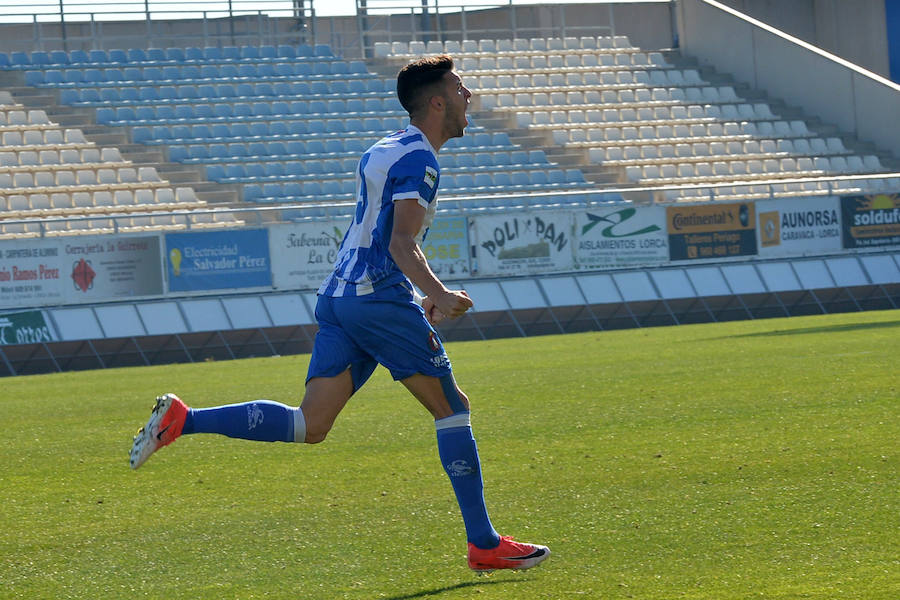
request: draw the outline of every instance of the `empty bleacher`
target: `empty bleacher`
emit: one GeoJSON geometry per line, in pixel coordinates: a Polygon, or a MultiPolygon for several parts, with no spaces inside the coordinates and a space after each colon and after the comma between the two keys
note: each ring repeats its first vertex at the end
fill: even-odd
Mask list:
{"type": "MultiPolygon", "coordinates": [[[[124,158],[116,147],[100,147],[87,140],[80,129],[62,127],[51,121],[44,110],[29,110],[16,102],[8,92],[0,93],[0,238],[16,238],[46,235],[71,235],[177,229],[187,227],[187,218],[168,213],[206,207],[189,187],[174,187],[162,179],[154,167],[136,165],[124,158]]],[[[238,223],[231,215],[213,221],[218,226],[238,223]]]]}
{"type": "MultiPolygon", "coordinates": [[[[0,59],[0,64],[23,71],[28,84],[58,90],[63,105],[94,108],[98,124],[128,128],[133,142],[164,149],[170,162],[202,166],[209,181],[241,186],[243,201],[265,204],[280,203],[318,204],[303,214],[343,214],[349,210],[345,203],[324,207],[320,204],[353,200],[355,189],[355,166],[360,153],[385,133],[405,127],[406,115],[396,98],[393,79],[383,79],[370,72],[362,61],[343,61],[326,46],[301,46],[164,49],[78,53],[19,53],[0,59]]],[[[491,133],[474,124],[468,137],[448,143],[442,151],[442,197],[529,191],[535,195],[533,203],[550,202],[550,194],[561,190],[586,190],[592,187],[578,168],[563,168],[550,162],[542,151],[529,152],[511,143],[506,133],[491,133]]],[[[452,202],[442,204],[443,209],[460,207],[452,202]]]]}
{"type": "Polygon", "coordinates": [[[733,86],[713,84],[704,80],[696,69],[677,69],[659,52],[645,52],[631,45],[626,36],[468,41],[461,42],[398,42],[377,44],[376,54],[387,59],[406,59],[424,52],[449,52],[457,59],[466,84],[477,91],[482,110],[505,117],[512,126],[543,137],[547,143],[581,153],[586,162],[611,170],[619,185],[684,186],[664,193],[667,200],[704,200],[711,194],[708,185],[731,183],[736,185],[715,189],[717,199],[749,199],[780,195],[866,192],[895,187],[900,182],[890,179],[827,181],[836,176],[882,173],[887,170],[877,155],[855,155],[835,136],[820,137],[802,120],[780,118],[768,103],[742,99],[733,86]]]}

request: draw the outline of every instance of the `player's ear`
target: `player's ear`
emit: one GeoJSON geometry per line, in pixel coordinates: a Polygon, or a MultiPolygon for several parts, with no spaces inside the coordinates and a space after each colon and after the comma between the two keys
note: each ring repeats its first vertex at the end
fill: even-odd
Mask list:
{"type": "Polygon", "coordinates": [[[443,111],[445,104],[445,100],[443,96],[439,95],[435,95],[430,97],[429,102],[432,107],[433,108],[439,111],[443,111]]]}

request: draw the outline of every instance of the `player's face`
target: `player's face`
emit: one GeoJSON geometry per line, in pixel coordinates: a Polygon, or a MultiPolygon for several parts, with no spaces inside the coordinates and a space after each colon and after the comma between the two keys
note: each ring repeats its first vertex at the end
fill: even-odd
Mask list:
{"type": "Polygon", "coordinates": [[[470,90],[464,86],[461,79],[457,73],[452,71],[447,73],[444,78],[445,94],[447,105],[444,116],[444,126],[446,135],[450,138],[464,136],[464,130],[468,123],[466,111],[472,95],[470,90]]]}

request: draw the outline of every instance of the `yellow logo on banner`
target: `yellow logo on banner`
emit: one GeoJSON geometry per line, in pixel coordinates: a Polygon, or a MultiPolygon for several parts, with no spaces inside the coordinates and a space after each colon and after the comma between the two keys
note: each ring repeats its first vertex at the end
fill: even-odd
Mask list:
{"type": "Polygon", "coordinates": [[[759,214],[760,238],[762,247],[768,247],[780,245],[780,214],[777,210],[759,214]]]}

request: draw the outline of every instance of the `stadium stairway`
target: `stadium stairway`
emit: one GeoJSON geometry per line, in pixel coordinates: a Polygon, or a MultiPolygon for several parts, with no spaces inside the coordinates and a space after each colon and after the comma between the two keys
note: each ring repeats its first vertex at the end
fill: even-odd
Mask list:
{"type": "Polygon", "coordinates": [[[233,206],[239,199],[239,189],[235,186],[210,183],[205,177],[202,169],[170,161],[162,149],[134,143],[128,130],[96,122],[96,109],[91,107],[67,105],[60,101],[60,89],[51,87],[37,87],[26,85],[24,70],[0,70],[0,89],[8,91],[16,102],[23,104],[26,108],[44,110],[50,119],[62,127],[80,128],[87,140],[103,147],[113,147],[119,150],[123,158],[141,167],[153,167],[167,181],[174,185],[192,188],[200,199],[211,204],[233,206]]]}

